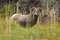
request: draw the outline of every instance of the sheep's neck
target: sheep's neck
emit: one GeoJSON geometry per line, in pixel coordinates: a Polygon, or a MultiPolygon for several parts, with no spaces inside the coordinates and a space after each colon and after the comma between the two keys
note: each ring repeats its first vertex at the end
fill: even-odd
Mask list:
{"type": "Polygon", "coordinates": [[[33,26],[34,25],[36,24],[38,19],[38,15],[33,15],[33,19],[32,17],[33,21],[31,22],[33,26]]]}

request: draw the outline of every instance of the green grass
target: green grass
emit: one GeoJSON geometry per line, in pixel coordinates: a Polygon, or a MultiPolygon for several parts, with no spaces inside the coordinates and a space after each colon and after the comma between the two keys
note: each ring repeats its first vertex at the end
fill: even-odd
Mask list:
{"type": "Polygon", "coordinates": [[[51,27],[51,26],[39,26],[39,25],[37,25],[31,28],[24,28],[18,25],[17,23],[12,23],[10,27],[12,28],[10,30],[8,29],[8,31],[6,31],[6,21],[5,20],[0,20],[0,40],[60,40],[60,24],[57,25],[56,26],[53,26],[51,27]],[[7,32],[7,33],[6,33],[7,32]]]}

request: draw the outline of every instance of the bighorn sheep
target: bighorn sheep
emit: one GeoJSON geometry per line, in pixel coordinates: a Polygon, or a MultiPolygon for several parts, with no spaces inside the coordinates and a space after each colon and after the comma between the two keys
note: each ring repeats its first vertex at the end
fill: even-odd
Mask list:
{"type": "Polygon", "coordinates": [[[38,9],[35,7],[31,8],[33,9],[31,13],[27,15],[17,14],[19,13],[12,15],[13,22],[14,21],[15,21],[21,25],[22,26],[26,27],[27,26],[31,26],[35,25],[38,19],[38,9]]]}

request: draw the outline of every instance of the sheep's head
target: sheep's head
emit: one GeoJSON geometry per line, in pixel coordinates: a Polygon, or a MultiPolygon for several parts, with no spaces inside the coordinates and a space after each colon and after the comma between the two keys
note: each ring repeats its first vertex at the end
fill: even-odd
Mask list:
{"type": "Polygon", "coordinates": [[[30,9],[30,13],[32,13],[34,15],[39,15],[40,12],[42,12],[40,8],[33,7],[30,9]]]}

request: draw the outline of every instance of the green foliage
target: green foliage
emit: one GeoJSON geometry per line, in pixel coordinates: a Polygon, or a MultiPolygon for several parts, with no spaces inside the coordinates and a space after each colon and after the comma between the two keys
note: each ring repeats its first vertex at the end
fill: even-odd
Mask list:
{"type": "Polygon", "coordinates": [[[12,5],[5,4],[7,5],[4,5],[4,7],[0,9],[0,17],[4,17],[7,16],[5,15],[10,16],[15,13],[15,7],[12,3],[12,5]]]}
{"type": "Polygon", "coordinates": [[[4,7],[0,9],[0,17],[3,16],[4,16],[5,11],[4,7]]]}
{"type": "Polygon", "coordinates": [[[14,12],[15,14],[15,6],[13,5],[9,5],[7,4],[3,7],[5,7],[5,15],[11,16],[14,12]]]}

